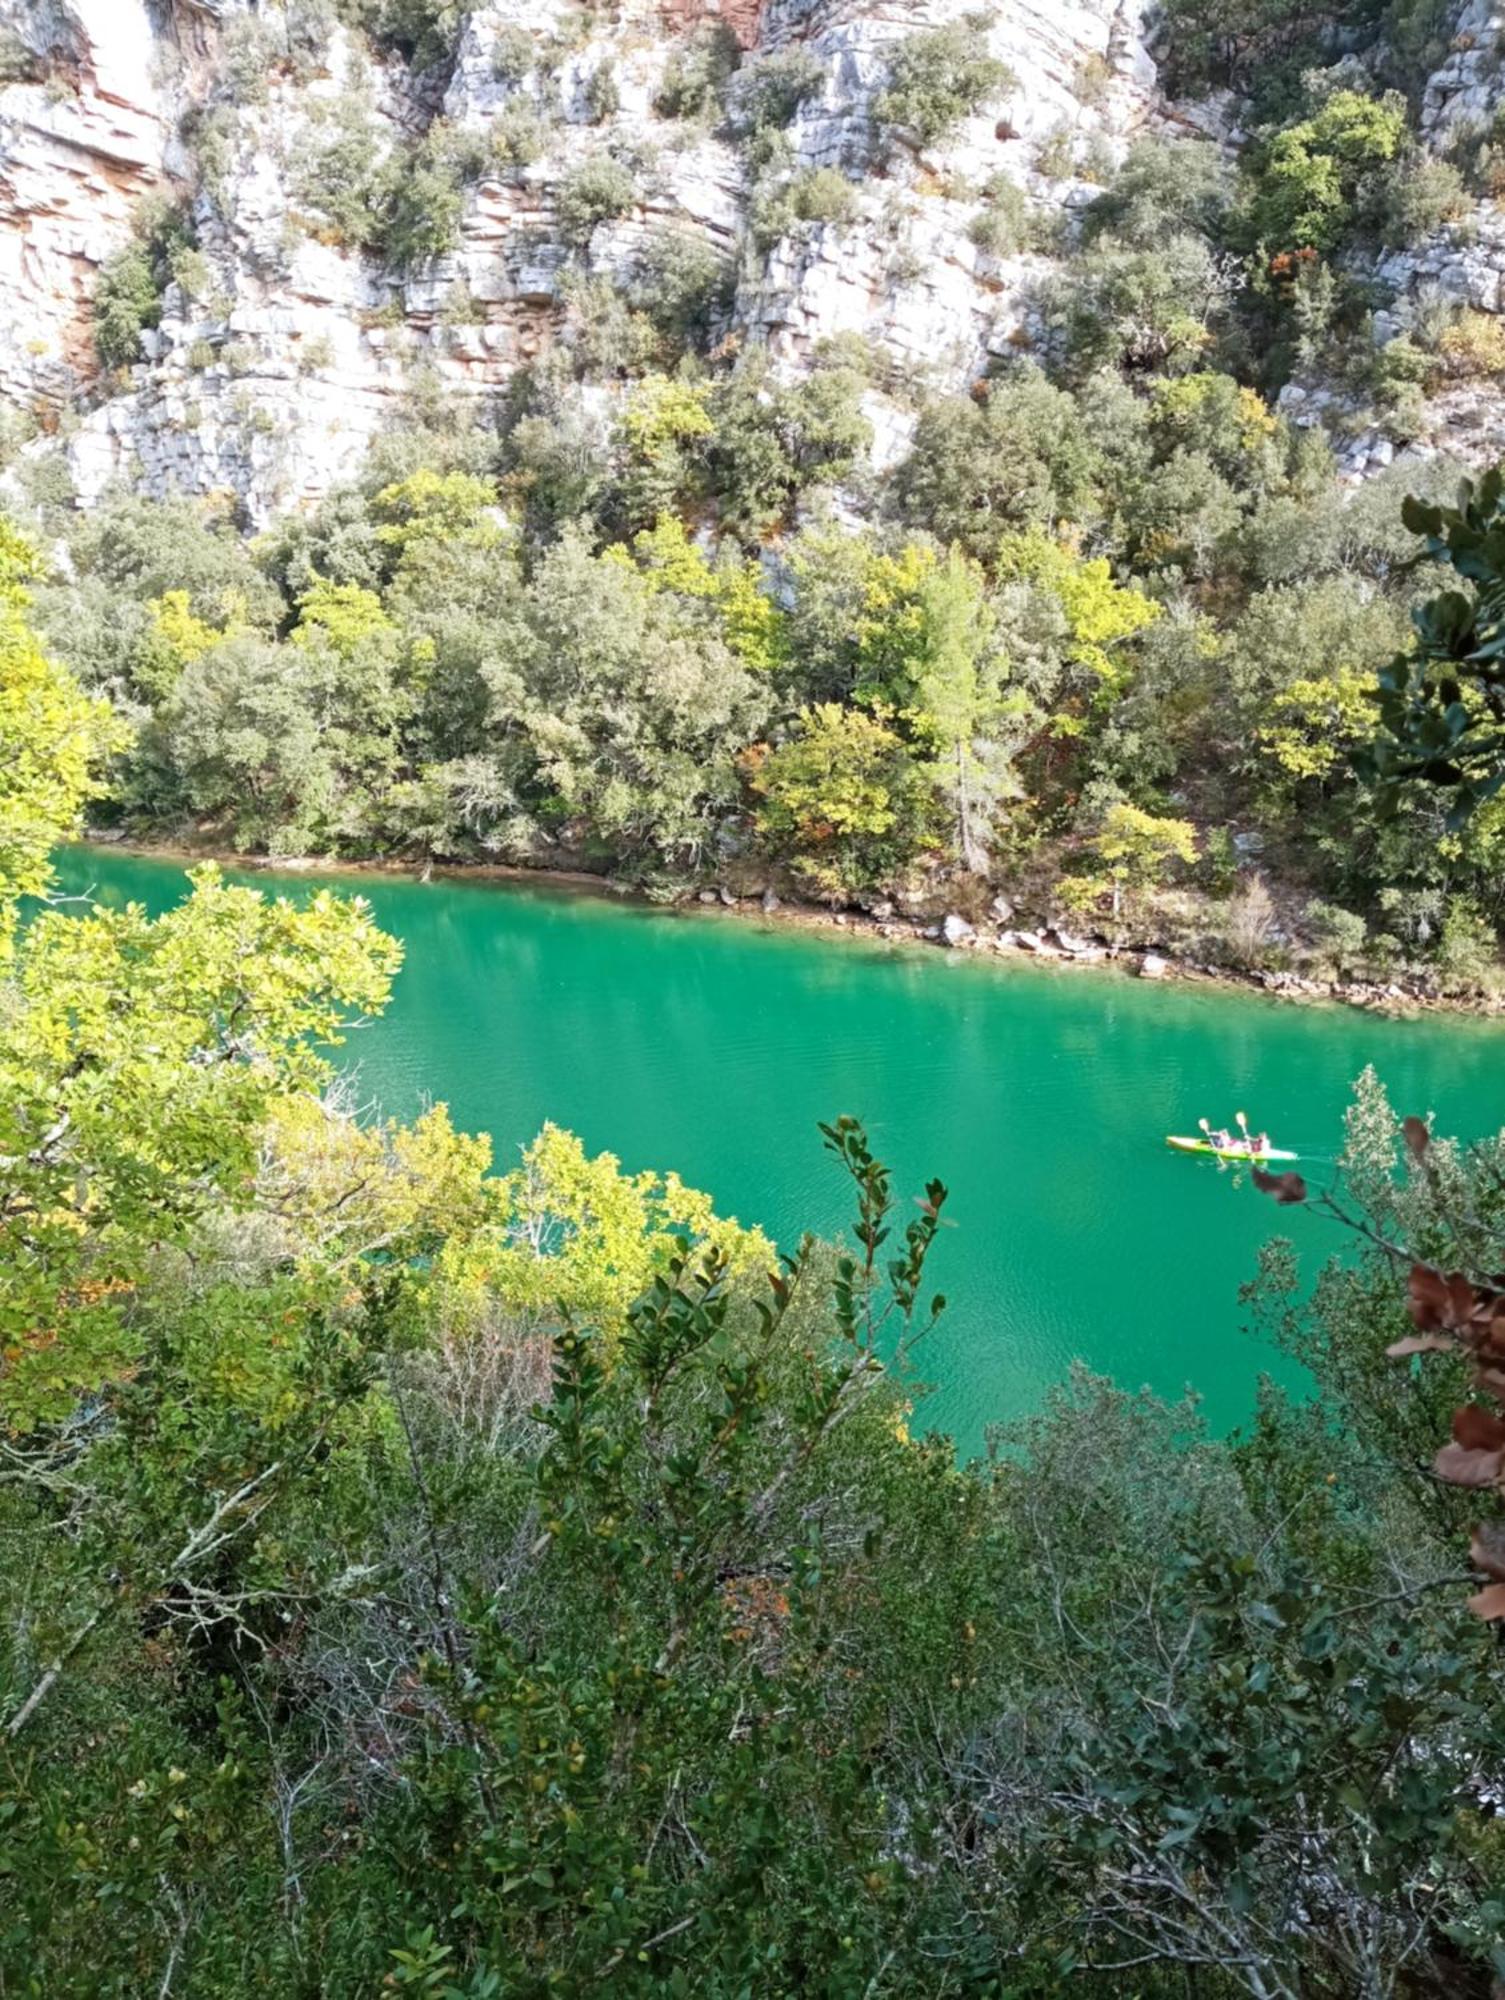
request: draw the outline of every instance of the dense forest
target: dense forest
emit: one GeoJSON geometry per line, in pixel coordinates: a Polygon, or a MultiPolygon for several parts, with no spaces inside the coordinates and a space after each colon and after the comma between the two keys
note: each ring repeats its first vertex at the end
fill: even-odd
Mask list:
{"type": "MultiPolygon", "coordinates": [[[[408,1127],[357,1118],[331,1064],[340,1041],[384,1003],[401,954],[357,901],[272,902],[204,867],[169,915],[49,905],[49,860],[121,749],[120,719],[44,653],[31,623],[37,552],[7,532],[0,576],[0,1420],[0,1986],[47,1995],[448,1994],[1051,1994],[1487,1994],[1505,1973],[1499,1655],[1505,1552],[1488,1510],[1505,1446],[1501,1264],[1505,1143],[1465,1151],[1394,1115],[1371,1075],[1350,1111],[1339,1194],[1320,1196],[1291,1172],[1254,1178],[1281,1205],[1321,1205],[1359,1234],[1309,1293],[1289,1243],[1272,1245],[1249,1302],[1268,1332],[1312,1371],[1309,1402],[1265,1390],[1255,1423],[1229,1443],[1206,1437],[1196,1414],[1079,1374],[968,1467],[924,1427],[913,1355],[945,1334],[942,1183],[909,1209],[851,1118],[823,1133],[854,1204],[850,1249],[804,1240],[781,1256],[670,1175],[631,1175],[548,1127],[509,1172],[436,1108],[408,1127]]],[[[1390,697],[1427,714],[1427,669],[1390,697]]]]}
{"type": "MultiPolygon", "coordinates": [[[[402,856],[588,868],[667,896],[714,884],[887,911],[981,917],[999,891],[1030,918],[1244,966],[1387,978],[1410,966],[1433,991],[1469,992],[1492,984],[1502,915],[1501,805],[1453,825],[1435,789],[1384,798],[1357,771],[1381,672],[1408,640],[1410,607],[1437,583],[1399,511],[1403,492],[1450,496],[1458,471],[1439,458],[1340,484],[1328,431],[1276,413],[1281,384],[1314,375],[1403,446],[1434,390],[1505,371],[1497,319],[1454,301],[1380,345],[1378,262],[1495,190],[1497,142],[1470,126],[1453,131],[1450,158],[1420,145],[1414,122],[1420,84],[1446,42],[1446,9],[1413,0],[1360,9],[1179,0],[1168,10],[1165,67],[1172,88],[1247,92],[1242,144],[1144,136],[1120,161],[1073,161],[1085,201],[1051,210],[1005,177],[974,190],[973,241],[997,256],[1045,252],[1020,346],[957,395],[912,385],[912,438],[896,463],[874,470],[868,391],[904,394],[883,351],[854,333],[826,341],[801,379],[725,329],[726,272],[698,238],[660,227],[623,285],[592,274],[591,235],[639,198],[643,176],[620,151],[585,149],[557,196],[569,256],[565,333],[484,413],[422,380],[357,482],[249,539],[231,507],[120,496],[81,517],[49,485],[46,458],[23,466],[37,531],[61,538],[36,614],[57,654],[129,725],[107,811],[131,830],[283,855],[402,856]]],[[[660,113],[734,141],[753,185],[744,259],[841,221],[855,184],[834,167],[790,173],[782,131],[814,79],[798,49],[746,56],[711,28],[681,50],[660,113]]],[[[381,157],[353,89],[292,164],[306,226],[408,263],[443,255],[469,178],[510,170],[435,122],[411,155],[381,157]]],[[[209,285],[196,238],[237,113],[228,101],[194,133],[203,179],[195,204],[153,208],[100,287],[93,334],[102,362],[126,369],[165,305],[209,285]]],[[[918,31],[900,43],[873,111],[875,149],[935,144],[1007,82],[964,25],[918,31]]],[[[442,63],[462,11],[397,4],[361,16],[378,46],[442,63]]],[[[527,149],[517,127],[564,55],[520,31],[493,59],[522,81],[496,120],[492,147],[527,149]]],[[[333,16],[315,5],[287,15],[287,61],[311,60],[333,16]]],[[[249,41],[224,89],[251,95],[249,41]]]]}

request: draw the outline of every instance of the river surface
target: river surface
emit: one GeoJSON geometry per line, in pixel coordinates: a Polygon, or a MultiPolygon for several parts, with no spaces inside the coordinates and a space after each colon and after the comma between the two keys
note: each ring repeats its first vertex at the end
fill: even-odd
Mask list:
{"type": "MultiPolygon", "coordinates": [[[[906,1194],[937,1174],[953,1192],[929,1276],[952,1303],[919,1357],[933,1389],[916,1420],[953,1433],[964,1453],[980,1448],[986,1424],[1028,1411],[1077,1357],[1125,1385],[1175,1395],[1191,1384],[1219,1431],[1247,1417],[1262,1370],[1294,1383],[1293,1368],[1244,1329],[1238,1293],[1266,1236],[1288,1230],[1311,1268],[1340,1245],[1332,1226],[1273,1206],[1216,1163],[1169,1154],[1163,1136],[1244,1111],[1323,1181],[1355,1076],[1373,1062],[1401,1112],[1436,1112],[1441,1130],[1474,1137],[1505,1124],[1505,1029],[1471,1020],[1384,1021],[1347,1008],[1286,1006],[1262,998],[817,934],[705,913],[675,914],[523,885],[255,873],[242,878],[298,898],[327,883],[365,895],[407,951],[389,1012],[346,1045],[364,1098],[401,1117],[439,1099],[463,1128],[489,1130],[502,1165],[550,1118],[634,1168],[673,1168],[731,1213],[791,1247],[803,1229],[832,1234],[849,1224],[853,1203],[815,1128],[843,1111],[860,1116],[906,1194]]],[[[182,894],[182,865],[96,849],[63,856],[63,886],[162,910],[182,894]]]]}

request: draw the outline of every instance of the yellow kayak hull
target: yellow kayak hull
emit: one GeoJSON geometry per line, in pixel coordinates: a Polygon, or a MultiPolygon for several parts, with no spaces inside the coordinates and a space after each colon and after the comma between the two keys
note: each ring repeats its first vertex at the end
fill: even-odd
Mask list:
{"type": "Polygon", "coordinates": [[[1166,1138],[1166,1145],[1175,1151],[1234,1161],[1263,1163],[1292,1161],[1301,1157],[1293,1152],[1270,1148],[1256,1152],[1249,1146],[1239,1143],[1227,1148],[1216,1147],[1206,1138],[1171,1135],[1166,1138]]]}

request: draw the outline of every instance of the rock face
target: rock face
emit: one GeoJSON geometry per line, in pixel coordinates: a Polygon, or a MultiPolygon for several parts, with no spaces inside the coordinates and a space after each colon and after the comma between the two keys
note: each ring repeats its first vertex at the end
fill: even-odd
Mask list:
{"type": "MultiPolygon", "coordinates": [[[[491,0],[470,10],[448,73],[412,75],[395,57],[384,64],[337,25],[299,43],[293,0],[0,0],[0,405],[41,432],[30,453],[60,452],[82,505],[121,480],[151,493],[228,496],[249,525],[322,495],[356,468],[374,436],[414,397],[436,389],[492,405],[524,365],[579,337],[571,289],[592,278],[616,289],[665,229],[696,238],[723,264],[730,285],[724,340],[765,346],[786,377],[805,373],[823,340],[860,334],[880,360],[868,402],[878,472],[904,454],[917,389],[955,390],[1029,338],[1029,298],[1049,260],[988,252],[971,238],[985,184],[1003,176],[1046,218],[1090,201],[1100,177],[1139,131],[1187,123],[1157,96],[1150,0],[1002,0],[981,35],[1013,81],[939,149],[883,142],[869,113],[896,42],[968,15],[976,0],[634,0],[583,16],[565,0],[491,0]],[[704,121],[666,118],[659,107],[667,69],[717,20],[754,56],[802,51],[815,79],[785,132],[793,170],[835,168],[852,177],[850,215],[792,225],[770,247],[749,241],[751,193],[742,156],[704,121]],[[359,108],[355,152],[381,158],[434,124],[473,149],[454,248],[403,267],[337,237],[316,215],[319,148],[359,108]],[[101,372],[89,330],[100,270],[128,244],[152,195],[188,203],[201,259],[168,285],[140,362],[101,372]],[[569,239],[559,212],[569,175],[606,148],[635,160],[636,200],[628,212],[569,239]],[[542,146],[535,157],[498,159],[498,127],[531,120],[542,146]],[[547,86],[515,56],[520,39],[549,53],[547,86]]],[[[1393,337],[1439,297],[1497,315],[1505,301],[1505,223],[1485,207],[1377,274],[1396,299],[1375,337],[1393,337]]],[[[1499,17],[1487,0],[1465,0],[1453,49],[1427,89],[1423,121],[1434,137],[1492,115],[1500,98],[1499,17]]],[[[1439,398],[1429,448],[1485,455],[1505,439],[1497,398],[1473,386],[1439,398]]],[[[1283,405],[1299,423],[1337,414],[1331,391],[1293,384],[1283,405]]],[[[1343,463],[1355,475],[1381,466],[1396,446],[1376,433],[1350,439],[1343,463]]]]}
{"type": "MultiPolygon", "coordinates": [[[[493,0],[470,11],[446,86],[377,65],[338,28],[298,64],[278,53],[291,34],[278,0],[42,0],[0,0],[0,24],[28,53],[0,93],[0,398],[66,437],[67,470],[84,505],[121,479],[154,494],[230,495],[250,524],[323,493],[356,467],[373,436],[420,386],[495,399],[521,366],[571,335],[564,301],[571,271],[619,281],[654,233],[669,227],[701,237],[736,277],[726,337],[765,343],[784,374],[803,373],[821,340],[856,332],[872,342],[906,386],[960,387],[1018,338],[1038,257],[992,257],[969,240],[981,183],[1002,173],[1045,209],[1082,203],[1095,189],[1035,171],[1040,141],[1054,134],[1060,160],[1095,144],[1110,161],[1155,111],[1155,74],[1142,31],[1145,0],[1007,0],[985,32],[1016,81],[942,149],[876,158],[869,108],[897,40],[964,15],[971,0],[724,0],[629,0],[587,25],[561,0],[493,0]],[[436,114],[483,150],[496,122],[540,97],[503,59],[520,31],[565,46],[545,151],[525,166],[481,171],[466,185],[458,244],[445,255],[402,272],[310,225],[306,210],[308,157],[337,106],[361,99],[375,153],[420,133],[436,114]],[[749,191],[738,153],[700,125],[663,118],[654,105],[684,36],[715,17],[755,53],[804,50],[820,75],[787,131],[795,169],[839,166],[861,180],[849,221],[799,225],[762,259],[746,249],[749,191]],[[155,193],[188,197],[204,263],[192,291],[171,283],[142,361],[112,376],[100,373],[89,336],[90,303],[102,269],[130,240],[143,198],[155,193]],[[643,155],[637,206],[572,247],[563,239],[556,203],[569,172],[606,145],[643,155]],[[617,104],[601,118],[590,80],[608,70],[617,104]]],[[[871,396],[878,466],[902,454],[912,421],[901,400],[871,396]]]]}
{"type": "Polygon", "coordinates": [[[139,202],[171,179],[172,122],[154,70],[159,44],[146,0],[76,0],[67,8],[8,0],[0,9],[0,46],[17,81],[0,91],[0,398],[15,407],[61,409],[94,366],[87,318],[100,264],[129,242],[139,202]]]}

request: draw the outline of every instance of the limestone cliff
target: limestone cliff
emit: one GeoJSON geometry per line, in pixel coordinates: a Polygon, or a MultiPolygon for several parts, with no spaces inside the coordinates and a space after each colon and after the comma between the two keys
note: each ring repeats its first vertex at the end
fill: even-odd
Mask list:
{"type": "MultiPolygon", "coordinates": [[[[1158,92],[1148,0],[1006,0],[972,29],[1009,69],[1009,83],[938,149],[898,141],[879,156],[869,109],[895,43],[919,29],[965,18],[971,0],[728,0],[723,23],[745,52],[803,51],[808,77],[784,136],[791,170],[838,168],[851,180],[850,212],[808,219],[754,246],[747,158],[711,120],[665,116],[665,80],[717,14],[701,0],[622,0],[583,19],[562,0],[494,0],[469,10],[450,61],[425,71],[370,47],[307,0],[0,0],[0,378],[0,398],[41,433],[28,452],[61,451],[81,503],[122,479],[154,493],[230,494],[250,523],[320,494],[351,471],[380,427],[418,388],[496,399],[522,365],[579,336],[571,301],[591,278],[621,289],[649,243],[669,231],[707,245],[727,273],[722,339],[765,344],[781,371],[802,372],[822,339],[853,332],[872,342],[902,394],[877,387],[868,398],[879,467],[903,451],[916,387],[961,388],[996,357],[1030,342],[1030,300],[1047,261],[1037,252],[997,255],[973,241],[979,189],[1002,175],[1043,218],[1084,204],[1106,172],[1138,131],[1187,122],[1158,92]],[[337,126],[352,146],[399,157],[434,129],[470,152],[453,246],[403,263],[343,239],[319,212],[318,163],[337,126]],[[151,196],[182,203],[198,253],[168,284],[137,362],[102,370],[90,336],[91,302],[102,270],[130,241],[151,196]],[[560,196],[582,164],[608,152],[634,165],[630,206],[566,238],[560,196]]],[[[1483,207],[1379,273],[1394,301],[1375,329],[1385,339],[1437,295],[1500,313],[1505,224],[1483,207]]],[[[1467,0],[1453,50],[1428,87],[1423,117],[1429,133],[1491,113],[1499,94],[1498,19],[1485,0],[1467,0]]],[[[1451,433],[1477,453],[1505,438],[1494,395],[1476,390],[1440,408],[1424,449],[1451,433]]],[[[1302,422],[1332,413],[1323,384],[1294,384],[1285,405],[1302,422]]],[[[1379,434],[1347,441],[1352,469],[1380,462],[1395,449],[1379,434]]]]}

